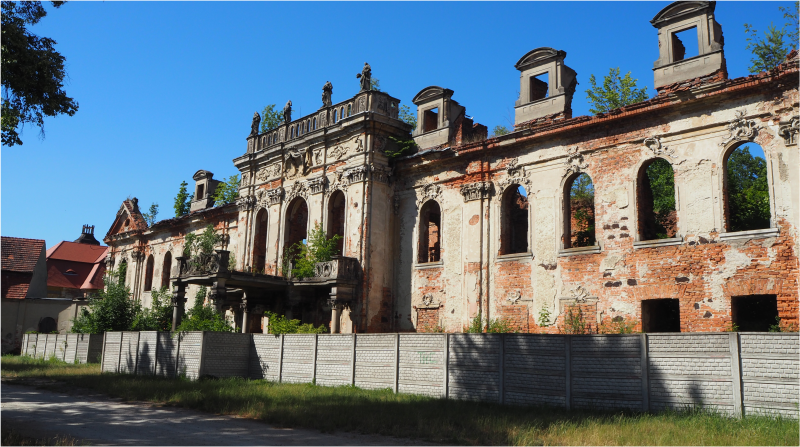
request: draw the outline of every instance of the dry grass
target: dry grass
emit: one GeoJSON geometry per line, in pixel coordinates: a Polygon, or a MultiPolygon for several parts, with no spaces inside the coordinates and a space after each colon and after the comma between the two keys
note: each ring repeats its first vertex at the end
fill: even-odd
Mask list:
{"type": "Polygon", "coordinates": [[[86,388],[129,400],[148,401],[218,413],[233,414],[266,421],[279,426],[311,428],[327,432],[340,430],[418,439],[440,443],[474,445],[800,445],[800,426],[797,421],[779,418],[749,417],[739,420],[701,411],[652,414],[590,411],[565,411],[553,408],[501,406],[494,404],[444,400],[404,394],[395,395],[389,390],[365,390],[353,387],[324,387],[307,384],[279,384],[257,380],[229,379],[192,381],[113,374],[100,374],[99,365],[72,365],[7,356],[2,359],[3,380],[34,380],[49,387],[55,386],[51,380],[73,387],[86,388]]]}
{"type": "Polygon", "coordinates": [[[2,436],[0,439],[0,445],[5,446],[72,446],[83,445],[76,439],[70,436],[57,436],[45,438],[35,438],[24,436],[13,428],[7,427],[8,423],[3,423],[2,436]]]}

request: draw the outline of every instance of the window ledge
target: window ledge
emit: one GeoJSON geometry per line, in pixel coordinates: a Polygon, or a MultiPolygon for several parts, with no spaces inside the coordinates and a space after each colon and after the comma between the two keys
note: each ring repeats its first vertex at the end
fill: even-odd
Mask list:
{"type": "Polygon", "coordinates": [[[419,263],[415,264],[415,269],[427,269],[438,268],[443,267],[443,262],[441,261],[437,261],[439,262],[419,263]]]}
{"type": "Polygon", "coordinates": [[[566,249],[561,249],[558,254],[559,257],[579,255],[592,254],[597,254],[601,252],[601,248],[598,244],[593,246],[583,247],[570,248],[566,249]]]}
{"type": "Polygon", "coordinates": [[[633,242],[634,249],[649,248],[680,245],[684,242],[682,237],[676,237],[678,238],[654,239],[655,240],[637,241],[633,242]]]}
{"type": "Polygon", "coordinates": [[[526,260],[533,259],[533,255],[532,252],[526,252],[522,253],[516,253],[510,254],[498,255],[496,259],[497,262],[504,262],[509,261],[526,260]]]}
{"type": "Polygon", "coordinates": [[[722,233],[719,236],[719,240],[723,241],[739,239],[757,239],[775,237],[779,236],[779,228],[770,228],[766,229],[762,229],[745,231],[722,233]]]}

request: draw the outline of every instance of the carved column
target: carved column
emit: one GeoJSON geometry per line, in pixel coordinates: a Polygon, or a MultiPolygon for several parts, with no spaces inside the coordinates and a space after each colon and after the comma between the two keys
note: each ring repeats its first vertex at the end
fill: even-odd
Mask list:
{"type": "Polygon", "coordinates": [[[173,307],[172,331],[174,332],[180,324],[184,309],[184,306],[186,302],[186,288],[185,283],[176,280],[173,284],[173,294],[171,303],[173,307]]]}
{"type": "Polygon", "coordinates": [[[227,298],[227,290],[225,286],[226,278],[216,278],[210,289],[209,298],[213,304],[217,312],[221,312],[227,298]]]}
{"type": "Polygon", "coordinates": [[[249,319],[250,307],[248,303],[247,296],[247,291],[245,294],[240,305],[241,312],[242,316],[242,333],[250,333],[250,323],[249,319]]]}
{"type": "Polygon", "coordinates": [[[331,290],[330,297],[328,303],[331,307],[331,334],[340,333],[340,322],[341,312],[344,307],[345,303],[350,301],[353,295],[353,288],[351,287],[334,286],[331,290]]]}

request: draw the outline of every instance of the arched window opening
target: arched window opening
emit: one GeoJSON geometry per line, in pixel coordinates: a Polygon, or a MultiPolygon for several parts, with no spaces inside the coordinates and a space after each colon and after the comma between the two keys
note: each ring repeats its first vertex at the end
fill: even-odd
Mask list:
{"type": "Polygon", "coordinates": [[[294,134],[295,130],[294,131],[294,127],[293,125],[290,129],[290,138],[294,138],[294,134]]]}
{"type": "Polygon", "coordinates": [[[153,277],[154,267],[154,260],[153,255],[150,255],[147,260],[146,265],[145,276],[144,291],[150,291],[152,288],[153,277]]]}
{"type": "Polygon", "coordinates": [[[500,254],[527,253],[528,251],[529,202],[528,204],[527,190],[519,185],[512,185],[507,188],[503,195],[501,205],[501,245],[500,254]]]}
{"type": "Polygon", "coordinates": [[[677,236],[677,223],[676,200],[674,181],[674,172],[672,166],[666,159],[656,158],[642,166],[639,172],[637,182],[637,206],[639,239],[643,241],[660,239],[673,238],[677,236]]]}
{"type": "Polygon", "coordinates": [[[271,135],[267,137],[267,146],[271,145],[271,135]]]}
{"type": "Polygon", "coordinates": [[[327,231],[329,239],[335,235],[341,236],[337,243],[336,255],[342,255],[343,253],[345,222],[346,203],[344,195],[342,191],[336,191],[330,196],[328,207],[328,226],[327,231]]]}
{"type": "Polygon", "coordinates": [[[352,108],[351,104],[348,104],[347,107],[347,115],[348,117],[351,116],[352,108]]]}
{"type": "Polygon", "coordinates": [[[44,334],[48,334],[57,331],[57,324],[55,319],[51,317],[44,317],[39,321],[38,328],[38,332],[44,334]]]}
{"type": "Polygon", "coordinates": [[[724,165],[725,185],[724,189],[726,230],[730,232],[745,231],[770,228],[770,202],[767,177],[767,167],[763,149],[758,144],[748,143],[735,148],[727,155],[724,165]]]}
{"type": "Polygon", "coordinates": [[[337,122],[338,110],[334,110],[333,117],[333,123],[335,124],[337,122]]]}
{"type": "Polygon", "coordinates": [[[169,288],[170,284],[171,271],[172,267],[172,256],[170,252],[167,252],[164,257],[161,278],[161,288],[169,288]]]}
{"type": "Polygon", "coordinates": [[[439,262],[441,258],[441,243],[440,239],[441,231],[441,213],[440,208],[437,202],[431,200],[424,204],[420,213],[419,239],[418,260],[419,263],[439,262]]]}
{"type": "Polygon", "coordinates": [[[118,270],[116,272],[116,276],[115,280],[116,280],[123,285],[127,285],[127,270],[128,266],[127,259],[123,259],[120,263],[118,270]]]}
{"type": "Polygon", "coordinates": [[[253,264],[252,267],[255,272],[264,273],[266,265],[267,243],[268,213],[266,209],[261,209],[258,213],[255,220],[255,228],[252,259],[253,264]]]}
{"type": "Polygon", "coordinates": [[[345,114],[343,113],[345,113],[344,106],[342,106],[340,110],[340,118],[345,118],[345,114]]]}
{"type": "Polygon", "coordinates": [[[317,128],[317,120],[316,116],[313,120],[313,129],[316,130],[317,128]]]}
{"type": "Polygon", "coordinates": [[[300,251],[295,247],[307,239],[308,211],[307,205],[304,199],[298,197],[291,202],[288,208],[285,230],[284,249],[284,253],[292,249],[295,255],[300,251]]]}
{"type": "Polygon", "coordinates": [[[595,230],[594,189],[591,178],[585,172],[575,176],[566,183],[564,206],[564,248],[588,247],[596,245],[595,230]]]}

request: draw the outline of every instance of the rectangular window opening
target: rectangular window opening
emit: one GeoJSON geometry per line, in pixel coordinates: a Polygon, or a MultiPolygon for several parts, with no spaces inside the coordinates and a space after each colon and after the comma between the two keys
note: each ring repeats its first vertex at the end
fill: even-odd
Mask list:
{"type": "Polygon", "coordinates": [[[530,101],[535,101],[549,97],[549,73],[544,73],[539,75],[530,77],[530,101]]]}
{"type": "Polygon", "coordinates": [[[696,27],[694,27],[678,32],[672,33],[672,46],[673,62],[675,62],[698,56],[699,52],[699,46],[696,27]]]}
{"type": "Polygon", "coordinates": [[[731,297],[731,313],[733,324],[742,332],[768,332],[771,326],[778,324],[777,318],[778,316],[777,299],[777,295],[751,295],[747,296],[731,297]]]}
{"type": "Polygon", "coordinates": [[[680,325],[680,305],[678,299],[666,298],[668,299],[650,299],[641,301],[642,331],[646,333],[675,332],[681,332],[680,325]]]}
{"type": "Polygon", "coordinates": [[[197,190],[196,199],[199,200],[203,198],[204,194],[204,184],[203,186],[202,184],[197,186],[197,190]]]}
{"type": "Polygon", "coordinates": [[[433,109],[427,110],[423,112],[423,132],[427,132],[438,129],[438,107],[433,109]]]}

